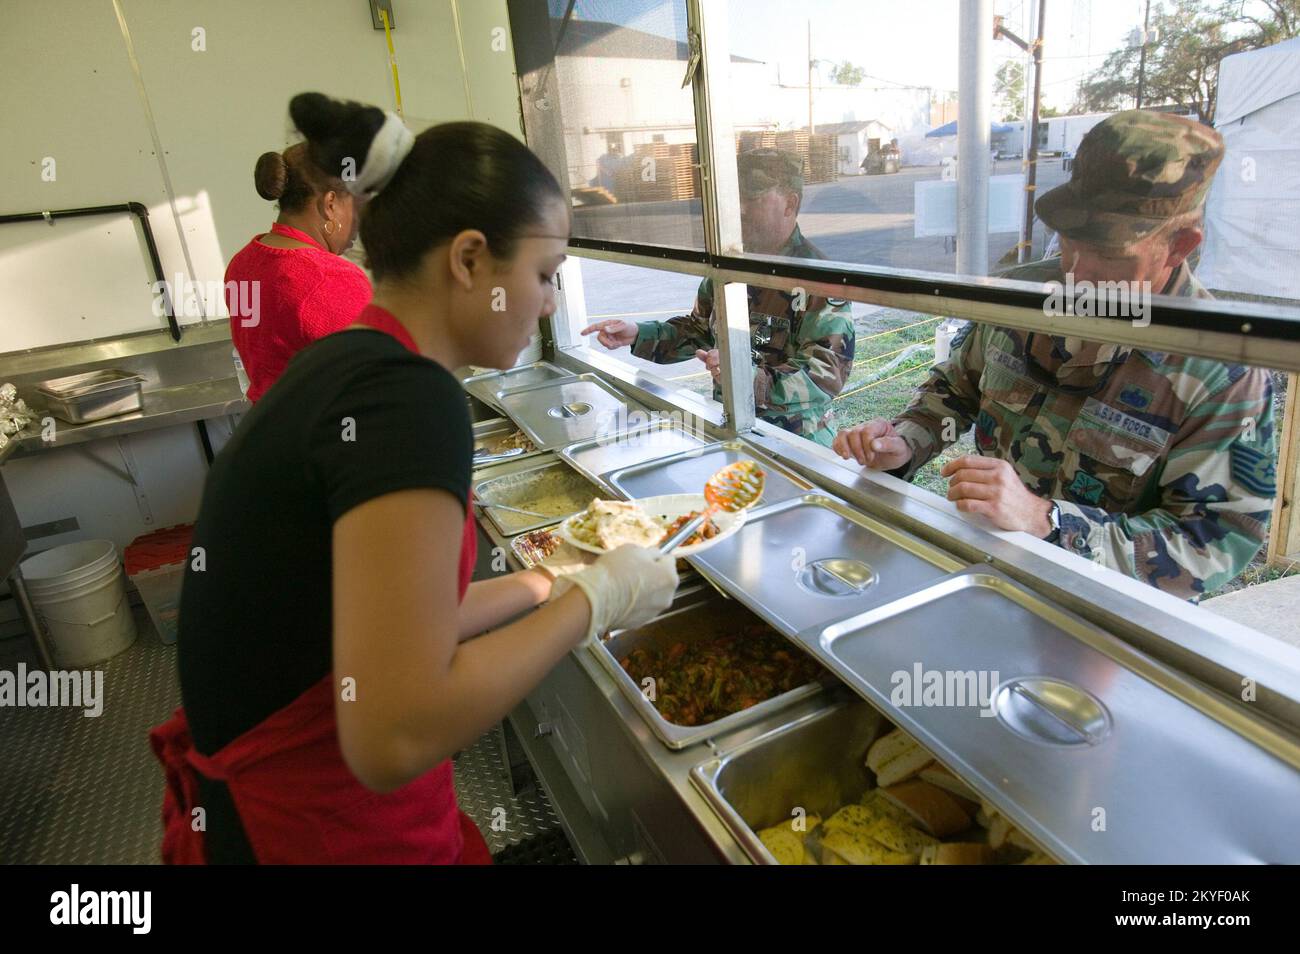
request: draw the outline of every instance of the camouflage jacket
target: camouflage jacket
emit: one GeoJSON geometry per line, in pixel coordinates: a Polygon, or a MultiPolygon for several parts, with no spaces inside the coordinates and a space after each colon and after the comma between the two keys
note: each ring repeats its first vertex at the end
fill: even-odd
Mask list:
{"type": "MultiPolygon", "coordinates": [[[[751,344],[755,366],[754,390],[758,417],[830,447],[834,434],[832,403],[848,380],[854,359],[855,337],[851,308],[846,300],[788,294],[777,290],[750,286],[748,292],[751,344]]],[[[663,321],[640,322],[632,354],[657,363],[672,363],[694,358],[696,351],[715,349],[712,281],[705,278],[700,285],[692,313],[663,321]]],[[[821,259],[825,256],[796,229],[787,244],[778,254],[791,257],[821,259]]],[[[714,397],[720,400],[720,390],[715,384],[714,397]]]]}
{"type": "MultiPolygon", "coordinates": [[[[902,476],[907,478],[973,424],[978,453],[1009,460],[1026,486],[1038,496],[1054,499],[1060,508],[1060,546],[1183,598],[1196,599],[1237,576],[1263,544],[1275,489],[1274,413],[1271,381],[1267,371],[1196,358],[970,324],[955,338],[950,359],[936,368],[894,425],[915,452],[902,476]]],[[[1060,280],[1059,259],[1014,269],[1005,277],[1027,280],[1060,280]]],[[[1209,297],[1184,264],[1173,277],[1164,294],[1209,297]]]]}

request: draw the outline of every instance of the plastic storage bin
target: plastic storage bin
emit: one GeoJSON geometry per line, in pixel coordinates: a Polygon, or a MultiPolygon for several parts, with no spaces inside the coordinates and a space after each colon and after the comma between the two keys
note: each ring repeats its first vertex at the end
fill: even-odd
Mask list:
{"type": "Polygon", "coordinates": [[[164,529],[137,538],[125,550],[126,573],[139,592],[162,643],[173,644],[177,641],[181,587],[193,532],[193,525],[187,524],[164,529]]]}

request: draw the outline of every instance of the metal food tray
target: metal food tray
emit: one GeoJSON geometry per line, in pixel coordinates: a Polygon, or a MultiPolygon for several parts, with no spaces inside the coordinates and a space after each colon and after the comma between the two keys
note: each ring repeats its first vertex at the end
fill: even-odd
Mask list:
{"type": "Polygon", "coordinates": [[[649,461],[658,460],[696,449],[712,442],[711,438],[699,434],[687,428],[678,419],[656,420],[644,427],[608,437],[600,437],[576,443],[565,447],[558,452],[560,458],[566,461],[575,469],[612,494],[618,495],[619,491],[607,481],[606,476],[619,470],[649,461]]]}
{"type": "Polygon", "coordinates": [[[577,442],[607,435],[612,438],[624,430],[631,413],[649,414],[643,407],[622,395],[602,379],[592,374],[582,374],[502,392],[500,403],[503,413],[512,419],[540,448],[553,449],[577,442]]]}
{"type": "MultiPolygon", "coordinates": [[[[481,448],[490,448],[498,441],[520,430],[513,422],[503,418],[494,418],[473,424],[474,447],[476,452],[481,448]]],[[[539,447],[532,451],[501,457],[491,455],[482,457],[476,456],[471,464],[475,470],[504,462],[517,462],[537,457],[548,452],[539,447]]]]}
{"type": "Polygon", "coordinates": [[[739,532],[713,547],[689,558],[704,574],[724,583],[738,600],[789,636],[794,636],[811,627],[827,625],[859,614],[938,581],[966,564],[933,546],[821,494],[809,494],[752,512],[739,532]]]}
{"type": "Polygon", "coordinates": [[[622,468],[608,473],[603,480],[616,490],[631,499],[681,493],[700,494],[710,477],[725,466],[740,460],[751,459],[761,464],[766,474],[764,493],[756,508],[762,508],[803,495],[814,489],[812,484],[787,469],[759,450],[740,440],[734,439],[708,445],[622,468]]]}
{"type": "Polygon", "coordinates": [[[862,697],[891,711],[891,718],[1039,844],[1062,861],[1117,864],[1300,863],[1300,827],[1287,822],[1300,795],[1300,771],[1198,707],[1205,705],[1200,688],[1084,620],[1048,602],[988,567],[972,567],[882,607],[799,637],[862,697]],[[963,675],[970,696],[970,674],[976,677],[976,701],[945,698],[946,705],[924,705],[913,691],[908,704],[894,705],[897,673],[914,674],[922,659],[925,670],[963,675]],[[1098,839],[1090,806],[1109,806],[1106,836],[1098,839]]]}
{"type": "Polygon", "coordinates": [[[758,864],[779,864],[759,839],[758,831],[791,820],[794,808],[825,818],[846,804],[857,802],[873,784],[872,773],[865,767],[864,754],[889,725],[876,709],[856,699],[811,713],[693,767],[690,780],[751,859],[758,864]]]}
{"type": "Polygon", "coordinates": [[[502,409],[499,397],[501,393],[510,390],[549,382],[559,378],[572,377],[572,373],[545,361],[540,361],[501,371],[494,371],[470,376],[462,380],[462,385],[468,393],[497,410],[502,409]]]}
{"type": "MultiPolygon", "coordinates": [[[[644,695],[619,663],[619,659],[638,646],[682,638],[684,633],[696,638],[732,630],[752,620],[733,603],[711,598],[677,606],[639,629],[614,631],[604,641],[594,640],[588,645],[591,651],[613,679],[623,694],[659,739],[670,749],[680,749],[760,720],[768,715],[821,692],[827,687],[820,682],[812,682],[710,723],[697,726],[681,726],[668,722],[644,695]]],[[[791,652],[804,653],[801,647],[792,644],[791,652]]]]}
{"type": "Polygon", "coordinates": [[[102,369],[40,382],[34,387],[50,413],[69,423],[80,424],[141,410],[143,375],[118,369],[102,369]]]}
{"type": "Polygon", "coordinates": [[[475,501],[502,536],[511,537],[531,530],[550,526],[587,507],[592,498],[599,496],[598,489],[585,478],[550,454],[538,462],[524,468],[506,465],[507,469],[495,469],[488,471],[488,475],[473,485],[472,490],[475,501]],[[498,503],[523,509],[535,510],[540,484],[548,481],[565,485],[573,490],[572,497],[573,509],[538,517],[532,517],[482,505],[488,503],[498,503]],[[552,477],[555,473],[563,476],[552,477]]]}

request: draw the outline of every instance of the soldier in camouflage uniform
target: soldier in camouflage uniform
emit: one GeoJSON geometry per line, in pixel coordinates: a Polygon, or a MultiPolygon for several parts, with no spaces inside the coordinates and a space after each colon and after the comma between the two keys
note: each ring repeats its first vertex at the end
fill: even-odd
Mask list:
{"type": "MultiPolygon", "coordinates": [[[[847,301],[749,286],[748,295],[752,355],[755,366],[754,389],[758,417],[829,447],[834,437],[832,401],[842,390],[852,369],[855,341],[851,309],[847,301]]],[[[802,162],[787,152],[766,148],[751,150],[737,157],[741,196],[742,235],[747,252],[823,260],[823,254],[800,233],[796,220],[802,198],[802,162]]],[[[699,357],[714,376],[714,399],[720,399],[718,351],[715,337],[712,280],[701,281],[692,313],[663,321],[633,322],[615,319],[594,323],[581,334],[598,333],[598,341],[607,348],[631,345],[633,355],[657,363],[674,363],[699,357]]]]}
{"type": "MultiPolygon", "coordinates": [[[[907,409],[894,422],[876,421],[837,434],[835,446],[841,455],[907,479],[972,424],[978,453],[952,461],[942,470],[959,510],[987,515],[1000,529],[1025,530],[1174,595],[1193,600],[1233,579],[1248,563],[1263,543],[1275,490],[1273,394],[1267,371],[1205,359],[972,324],[955,339],[950,360],[936,366],[907,409]]],[[[1224,152],[1221,138],[1209,127],[1169,115],[1132,111],[1115,114],[1089,132],[1081,143],[1070,181],[1039,198],[1035,211],[1060,236],[1062,256],[1010,270],[1005,278],[1063,282],[1063,266],[1076,281],[1147,281],[1163,295],[1209,298],[1184,261],[1201,240],[1200,217],[1206,192],[1224,152]]]]}

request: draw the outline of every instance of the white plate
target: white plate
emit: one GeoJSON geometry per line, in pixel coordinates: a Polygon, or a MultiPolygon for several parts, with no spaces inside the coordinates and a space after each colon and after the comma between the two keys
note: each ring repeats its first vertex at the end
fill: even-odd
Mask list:
{"type": "MultiPolygon", "coordinates": [[[[677,494],[659,496],[632,501],[641,506],[644,512],[653,517],[667,517],[669,522],[683,515],[704,509],[707,505],[703,494],[677,494]]],[[[719,511],[711,519],[720,532],[709,540],[689,546],[679,546],[673,553],[673,557],[684,557],[707,550],[737,532],[745,523],[747,511],[735,513],[719,511]]],[[[582,542],[571,534],[569,529],[570,523],[580,517],[581,513],[569,517],[557,527],[555,532],[567,543],[584,551],[600,554],[608,551],[602,548],[582,542]]]]}

